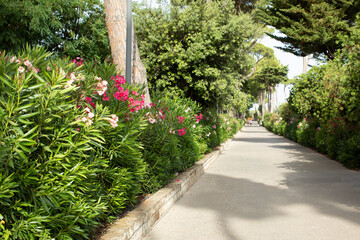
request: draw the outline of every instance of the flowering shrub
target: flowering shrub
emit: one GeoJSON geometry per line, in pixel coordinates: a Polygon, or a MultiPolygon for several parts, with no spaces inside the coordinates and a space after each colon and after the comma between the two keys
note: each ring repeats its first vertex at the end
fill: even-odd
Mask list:
{"type": "Polygon", "coordinates": [[[109,221],[111,217],[120,213],[127,207],[135,204],[144,192],[154,191],[168,182],[175,174],[184,170],[200,159],[203,153],[209,150],[208,140],[220,134],[222,141],[238,130],[238,124],[233,124],[234,120],[216,118],[215,134],[206,135],[212,128],[205,124],[201,110],[195,102],[177,97],[171,97],[157,93],[152,104],[145,105],[141,87],[128,85],[112,64],[85,61],[81,58],[73,60],[52,58],[50,53],[41,48],[27,49],[17,56],[0,53],[0,121],[4,124],[0,125],[0,237],[16,239],[86,239],[102,221],[109,221]]]}
{"type": "Polygon", "coordinates": [[[166,184],[176,174],[190,167],[195,161],[199,160],[206,148],[206,146],[200,136],[203,131],[203,127],[201,124],[202,115],[198,114],[200,110],[199,106],[194,102],[190,100],[180,98],[176,96],[172,97],[158,92],[153,95],[153,102],[143,110],[145,118],[148,122],[148,126],[140,137],[144,147],[143,154],[145,160],[149,166],[148,179],[145,188],[149,191],[154,191],[166,184]]]}
{"type": "MultiPolygon", "coordinates": [[[[101,219],[106,219],[108,214],[120,213],[128,205],[137,201],[137,197],[141,192],[141,185],[146,166],[141,157],[140,146],[137,138],[144,124],[139,119],[128,124],[121,116],[131,113],[126,103],[126,108],[118,107],[113,105],[105,106],[101,99],[110,86],[94,78],[94,73],[85,71],[67,60],[49,58],[51,54],[40,48],[26,50],[18,56],[6,56],[3,52],[0,57],[0,121],[5,124],[0,125],[0,215],[5,231],[0,229],[0,237],[6,234],[15,239],[82,239],[98,225],[101,219]]],[[[114,67],[106,69],[114,74],[114,67]]]]}
{"type": "Polygon", "coordinates": [[[340,118],[335,118],[324,123],[320,123],[317,119],[311,118],[304,118],[301,120],[292,116],[287,124],[283,119],[272,123],[270,120],[271,115],[269,113],[264,122],[264,126],[269,130],[298,142],[303,145],[310,147],[316,148],[319,152],[328,154],[330,158],[338,160],[346,166],[353,168],[359,168],[360,166],[359,157],[360,146],[356,140],[360,137],[359,126],[350,125],[340,118]]]}

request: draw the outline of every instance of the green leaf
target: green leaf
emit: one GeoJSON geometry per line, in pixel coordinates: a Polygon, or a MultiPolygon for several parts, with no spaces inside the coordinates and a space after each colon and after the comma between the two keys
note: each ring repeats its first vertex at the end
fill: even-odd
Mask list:
{"type": "Polygon", "coordinates": [[[8,82],[3,76],[0,76],[0,80],[4,83],[9,87],[12,89],[15,89],[15,87],[8,82]]]}
{"type": "Polygon", "coordinates": [[[25,153],[19,150],[20,149],[15,148],[15,150],[19,155],[19,156],[25,160],[27,163],[28,161],[28,157],[24,154],[25,153]]]}
{"type": "Polygon", "coordinates": [[[22,138],[25,138],[26,137],[35,131],[38,127],[38,125],[36,126],[23,135],[22,138]]]}
{"type": "Polygon", "coordinates": [[[39,111],[36,112],[22,115],[19,116],[19,118],[24,119],[34,116],[40,113],[39,111]]]}

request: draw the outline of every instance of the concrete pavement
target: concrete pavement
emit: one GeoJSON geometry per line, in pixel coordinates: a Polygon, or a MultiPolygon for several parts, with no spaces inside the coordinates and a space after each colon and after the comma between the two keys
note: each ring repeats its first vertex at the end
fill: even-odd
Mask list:
{"type": "Polygon", "coordinates": [[[360,172],[346,169],[339,164],[312,150],[279,136],[273,134],[258,126],[245,127],[234,139],[228,147],[208,169],[205,173],[153,228],[142,240],[293,240],[360,240],[360,172]]]}

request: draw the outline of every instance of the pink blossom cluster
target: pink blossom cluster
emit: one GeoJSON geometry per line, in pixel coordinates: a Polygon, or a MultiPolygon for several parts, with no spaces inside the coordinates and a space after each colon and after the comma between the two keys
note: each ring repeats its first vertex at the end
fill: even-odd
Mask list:
{"type": "Polygon", "coordinates": [[[182,124],[185,118],[185,117],[178,116],[175,118],[177,118],[180,124],[182,124]]]}
{"type": "Polygon", "coordinates": [[[184,128],[182,129],[177,130],[179,134],[179,136],[182,136],[186,134],[186,130],[185,132],[186,129],[184,128]]]}
{"type": "MultiPolygon", "coordinates": [[[[131,112],[134,112],[139,110],[143,108],[145,104],[144,98],[145,100],[145,95],[143,94],[142,93],[141,100],[136,100],[132,97],[129,98],[129,102],[128,106],[131,112]]],[[[140,95],[135,91],[132,91],[132,94],[136,96],[140,95]]]]}
{"type": "Polygon", "coordinates": [[[96,107],[96,105],[93,101],[91,97],[85,97],[85,101],[88,103],[94,108],[96,107]]]}
{"type": "Polygon", "coordinates": [[[115,87],[118,88],[122,86],[120,85],[124,85],[126,82],[125,78],[124,77],[120,75],[116,75],[115,77],[113,76],[112,75],[110,79],[114,81],[115,81],[115,87]]]}
{"type": "Polygon", "coordinates": [[[201,113],[199,115],[195,115],[196,121],[196,122],[200,122],[200,121],[203,117],[201,113]]]}
{"type": "Polygon", "coordinates": [[[75,63],[75,65],[80,66],[84,64],[84,59],[79,57],[77,57],[74,59],[69,61],[75,63]]]}

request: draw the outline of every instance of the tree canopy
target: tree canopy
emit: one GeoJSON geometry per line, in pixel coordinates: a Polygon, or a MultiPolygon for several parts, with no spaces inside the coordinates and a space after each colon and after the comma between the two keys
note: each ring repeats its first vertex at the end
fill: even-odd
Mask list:
{"type": "Polygon", "coordinates": [[[94,59],[103,60],[110,55],[110,49],[105,22],[105,14],[103,9],[103,5],[100,0],[75,0],[71,1],[61,0],[2,0],[0,3],[0,26],[1,30],[0,35],[0,49],[15,52],[20,50],[27,44],[32,46],[39,45],[46,47],[50,50],[56,52],[61,55],[65,55],[73,57],[80,56],[89,59],[94,59]]]}
{"type": "Polygon", "coordinates": [[[135,24],[142,58],[147,69],[151,89],[158,89],[172,91],[195,100],[204,106],[224,106],[234,101],[244,81],[244,76],[250,72],[255,62],[254,58],[250,53],[254,45],[255,40],[263,34],[264,29],[252,19],[251,15],[242,13],[236,15],[234,9],[234,1],[214,1],[210,2],[202,1],[191,2],[185,5],[171,5],[166,8],[137,8],[136,13],[135,24]]]}
{"type": "Polygon", "coordinates": [[[312,53],[316,57],[321,57],[325,56],[329,59],[334,59],[334,54],[342,45],[338,41],[340,35],[349,35],[350,27],[354,25],[356,17],[360,10],[360,1],[356,0],[333,0],[329,1],[319,0],[269,0],[269,3],[260,7],[257,12],[257,17],[266,24],[274,27],[286,36],[268,34],[272,37],[284,43],[286,47],[279,47],[281,49],[299,56],[305,56],[312,53]]]}

